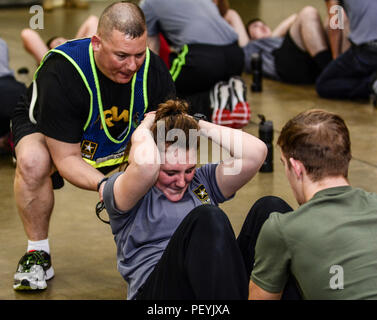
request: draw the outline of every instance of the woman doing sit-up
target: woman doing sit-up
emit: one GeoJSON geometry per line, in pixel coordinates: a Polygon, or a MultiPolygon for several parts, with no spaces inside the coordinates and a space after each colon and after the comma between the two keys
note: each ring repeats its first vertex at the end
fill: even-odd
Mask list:
{"type": "Polygon", "coordinates": [[[267,150],[265,144],[257,138],[245,132],[211,123],[188,115],[186,102],[179,100],[171,100],[161,104],[155,113],[148,113],[132,135],[128,166],[125,171],[112,175],[100,189],[109,217],[117,248],[117,259],[119,271],[128,284],[128,299],[247,299],[249,278],[245,270],[245,263],[230,223],[225,213],[216,206],[229,199],[257,173],[266,156],[267,150]],[[196,168],[198,135],[209,138],[228,152],[232,158],[218,163],[210,163],[196,168]]]}

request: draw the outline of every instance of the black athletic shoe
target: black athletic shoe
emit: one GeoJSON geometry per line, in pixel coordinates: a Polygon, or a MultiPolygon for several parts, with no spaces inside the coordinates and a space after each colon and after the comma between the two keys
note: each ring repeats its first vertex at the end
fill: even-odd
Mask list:
{"type": "Polygon", "coordinates": [[[13,286],[14,290],[42,290],[48,287],[46,281],[50,279],[54,276],[54,272],[53,268],[51,264],[51,258],[49,254],[44,251],[33,250],[26,253],[20,260],[17,269],[16,273],[14,275],[14,282],[13,286]]]}

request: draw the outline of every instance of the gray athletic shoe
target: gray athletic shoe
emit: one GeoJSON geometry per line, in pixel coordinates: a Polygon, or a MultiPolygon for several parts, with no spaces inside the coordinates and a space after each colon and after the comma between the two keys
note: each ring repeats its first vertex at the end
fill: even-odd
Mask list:
{"type": "Polygon", "coordinates": [[[44,251],[33,250],[26,253],[20,260],[18,265],[17,270],[14,276],[14,282],[13,286],[14,290],[42,290],[47,288],[46,280],[50,279],[54,276],[54,272],[53,268],[51,264],[51,258],[49,254],[44,251]]]}

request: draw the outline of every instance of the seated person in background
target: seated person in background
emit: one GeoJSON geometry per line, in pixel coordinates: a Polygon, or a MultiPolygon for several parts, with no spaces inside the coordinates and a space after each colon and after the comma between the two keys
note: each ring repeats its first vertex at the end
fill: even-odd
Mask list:
{"type": "Polygon", "coordinates": [[[335,16],[340,14],[339,10],[332,9],[334,5],[338,5],[342,4],[349,20],[350,31],[349,38],[352,45],[347,51],[342,54],[340,48],[342,39],[340,35],[343,29],[329,27],[329,40],[334,60],[329,64],[317,80],[316,85],[317,92],[322,98],[345,99],[368,99],[371,94],[377,95],[377,24],[376,20],[377,12],[377,2],[373,0],[354,1],[346,0],[341,1],[333,0],[328,0],[326,3],[330,20],[339,21],[339,19],[335,16]]]}
{"type": "Polygon", "coordinates": [[[13,71],[9,68],[9,60],[8,47],[5,41],[0,38],[0,96],[2,100],[0,107],[0,154],[10,154],[11,152],[13,141],[10,132],[10,121],[18,100],[26,91],[25,85],[15,79],[13,71]]]}
{"type": "Polygon", "coordinates": [[[281,23],[273,32],[265,23],[258,19],[252,20],[247,24],[247,30],[251,40],[243,47],[245,58],[245,71],[251,73],[251,58],[254,53],[260,53],[262,60],[262,67],[264,75],[273,79],[289,83],[298,84],[313,84],[320,73],[331,60],[331,53],[328,47],[326,34],[318,12],[315,8],[309,6],[304,8],[296,15],[292,15],[281,23]]]}
{"type": "MultiPolygon", "coordinates": [[[[139,5],[145,13],[148,31],[148,45],[155,53],[159,54],[160,42],[160,34],[162,34],[169,44],[172,51],[170,55],[170,72],[175,83],[178,97],[187,100],[190,104],[190,114],[198,112],[204,114],[215,123],[229,126],[240,127],[247,125],[250,118],[250,111],[244,97],[246,90],[239,76],[243,73],[244,55],[238,44],[238,35],[233,29],[222,17],[214,2],[206,0],[142,0],[139,5]],[[230,110],[224,111],[227,101],[223,104],[218,98],[218,89],[215,94],[215,99],[210,100],[210,93],[219,82],[228,82],[237,75],[236,84],[231,86],[235,93],[233,103],[228,106],[230,110]]],[[[230,98],[228,92],[226,99],[230,98]]]]}
{"type": "MultiPolygon", "coordinates": [[[[377,280],[377,244],[375,240],[377,236],[377,195],[351,186],[347,178],[351,152],[349,132],[342,118],[335,114],[323,110],[313,109],[299,114],[288,122],[283,128],[277,142],[281,150],[281,160],[285,169],[285,173],[299,205],[297,210],[289,210],[289,206],[281,199],[275,198],[277,204],[288,207],[289,213],[281,214],[282,211],[267,207],[265,199],[259,200],[259,219],[265,221],[259,235],[255,250],[255,261],[251,277],[249,292],[249,299],[279,299],[290,275],[294,278],[304,299],[324,300],[329,299],[377,299],[377,288],[375,284],[377,280]]],[[[268,196],[267,204],[272,203],[268,196]]]]}
{"type": "MultiPolygon", "coordinates": [[[[238,14],[235,10],[230,8],[228,0],[212,0],[217,6],[221,15],[233,28],[237,32],[238,36],[238,42],[239,46],[243,47],[245,45],[249,42],[249,37],[246,31],[242,20],[238,14]]],[[[160,47],[159,54],[161,58],[165,61],[169,68],[170,68],[168,57],[170,53],[170,48],[166,40],[160,32],[160,47]]]]}
{"type": "MultiPolygon", "coordinates": [[[[68,39],[61,37],[56,36],[50,39],[45,43],[41,38],[37,32],[29,28],[21,30],[21,36],[23,43],[24,48],[34,57],[38,65],[39,65],[41,61],[44,56],[49,50],[54,48],[62,44],[68,40],[68,39]]],[[[80,27],[75,37],[77,39],[91,37],[96,33],[98,24],[98,17],[91,15],[84,22],[80,27]]]]}
{"type": "Polygon", "coordinates": [[[129,164],[125,171],[113,174],[105,184],[102,195],[109,217],[117,248],[118,269],[128,284],[128,299],[247,299],[248,276],[245,270],[245,263],[230,223],[225,213],[216,206],[229,199],[258,172],[266,156],[267,150],[265,144],[257,138],[245,132],[221,126],[189,116],[187,112],[188,104],[181,100],[169,100],[159,105],[157,113],[148,113],[131,138],[131,147],[129,157],[129,164]],[[199,135],[209,138],[230,153],[231,158],[217,163],[210,163],[196,169],[198,141],[199,135]],[[177,134],[171,139],[167,138],[173,131],[177,134]],[[192,139],[192,131],[198,134],[192,139]]]}

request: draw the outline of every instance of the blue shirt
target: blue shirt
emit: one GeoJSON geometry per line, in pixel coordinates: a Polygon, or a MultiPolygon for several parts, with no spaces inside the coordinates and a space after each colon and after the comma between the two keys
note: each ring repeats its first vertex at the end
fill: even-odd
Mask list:
{"type": "Polygon", "coordinates": [[[105,185],[103,196],[105,205],[110,218],[110,222],[117,248],[117,260],[118,270],[128,283],[127,298],[132,300],[140,287],[146,280],[160,259],[171,237],[181,222],[194,208],[203,204],[217,205],[226,200],[218,187],[215,175],[217,164],[208,164],[196,169],[194,177],[182,199],[178,202],[170,202],[157,187],[153,186],[137,204],[130,210],[126,212],[119,211],[115,206],[113,191],[114,182],[122,173],[117,173],[111,176],[105,185]]]}

